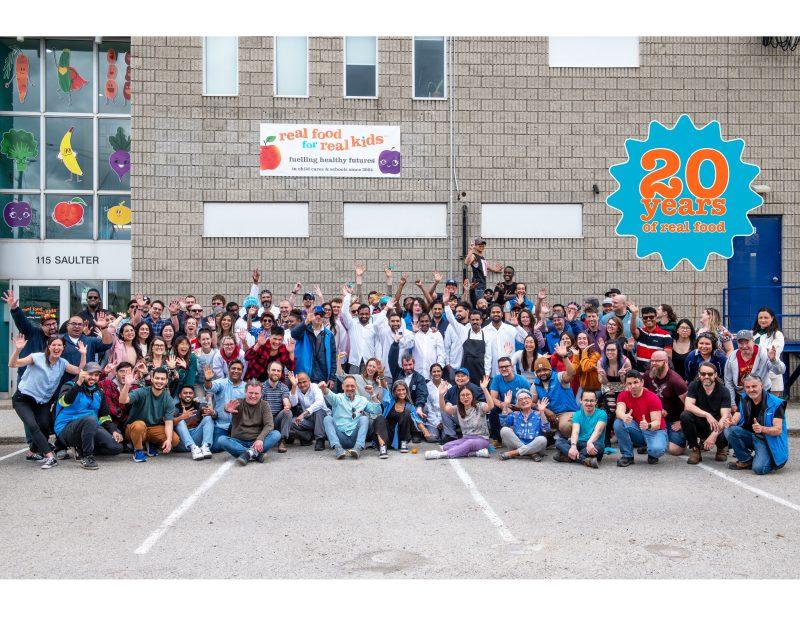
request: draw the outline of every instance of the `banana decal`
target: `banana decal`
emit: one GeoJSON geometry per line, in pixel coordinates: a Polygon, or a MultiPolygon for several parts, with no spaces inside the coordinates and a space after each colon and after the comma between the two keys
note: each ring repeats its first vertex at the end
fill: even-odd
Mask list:
{"type": "Polygon", "coordinates": [[[57,157],[64,165],[70,173],[70,177],[67,181],[71,181],[74,176],[78,177],[78,182],[83,174],[82,170],[78,162],[76,153],[72,148],[71,141],[74,129],[74,127],[70,127],[68,131],[64,135],[61,140],[59,150],[57,157]]]}

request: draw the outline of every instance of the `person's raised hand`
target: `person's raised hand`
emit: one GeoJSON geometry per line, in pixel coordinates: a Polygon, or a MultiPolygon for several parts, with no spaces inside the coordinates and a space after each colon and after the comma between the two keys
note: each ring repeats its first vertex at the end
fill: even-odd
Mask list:
{"type": "Polygon", "coordinates": [[[488,375],[484,375],[480,381],[480,386],[484,389],[488,387],[490,380],[488,375]]]}
{"type": "Polygon", "coordinates": [[[302,287],[302,286],[301,282],[297,281],[294,285],[292,291],[295,295],[299,293],[302,287]]]}
{"type": "Polygon", "coordinates": [[[184,359],[180,357],[176,357],[176,365],[181,368],[185,369],[187,368],[187,364],[185,360],[184,359]]]}
{"type": "Polygon", "coordinates": [[[559,341],[559,344],[555,346],[554,350],[555,354],[565,359],[568,355],[568,349],[565,343],[559,341]]]}
{"type": "Polygon", "coordinates": [[[286,348],[288,353],[292,354],[295,350],[296,344],[296,340],[290,337],[284,344],[286,348]]]}
{"type": "Polygon", "coordinates": [[[14,339],[14,343],[17,350],[20,351],[24,348],[27,342],[26,338],[23,334],[19,333],[14,339]]]}
{"type": "Polygon", "coordinates": [[[239,412],[239,406],[240,400],[236,399],[231,399],[225,404],[224,408],[225,412],[231,414],[235,414],[239,412]]]}
{"type": "Polygon", "coordinates": [[[537,298],[542,301],[547,298],[547,289],[545,288],[540,288],[537,295],[537,298]]]}
{"type": "Polygon", "coordinates": [[[14,309],[19,305],[15,297],[13,290],[8,290],[4,292],[2,297],[3,301],[7,303],[10,309],[14,309]]]}
{"type": "Polygon", "coordinates": [[[80,355],[85,356],[87,353],[87,347],[82,341],[78,341],[76,347],[80,355]]]}
{"type": "Polygon", "coordinates": [[[434,271],[433,274],[433,279],[437,284],[441,282],[443,277],[441,273],[438,271],[434,271]]]}
{"type": "Polygon", "coordinates": [[[214,375],[212,367],[208,364],[206,364],[203,369],[203,373],[205,380],[210,381],[212,380],[214,375]]]}
{"type": "Polygon", "coordinates": [[[507,355],[511,355],[514,351],[514,346],[511,342],[507,341],[504,344],[504,350],[506,354],[507,355]]]}
{"type": "Polygon", "coordinates": [[[354,268],[354,270],[356,278],[359,278],[363,276],[366,270],[363,264],[361,263],[355,263],[354,268]]]}
{"type": "MultiPolygon", "coordinates": [[[[344,284],[342,288],[342,291],[344,296],[351,295],[353,294],[353,290],[348,284],[344,284]]],[[[349,310],[349,308],[344,308],[343,306],[342,310],[349,310]]]]}
{"type": "Polygon", "coordinates": [[[286,375],[289,381],[293,388],[297,386],[298,384],[298,379],[294,372],[292,371],[288,371],[287,370],[286,375]]]}
{"type": "Polygon", "coordinates": [[[387,280],[391,280],[393,277],[393,272],[387,265],[384,269],[384,273],[387,280]]]}
{"type": "Polygon", "coordinates": [[[176,366],[176,358],[174,354],[175,353],[170,353],[166,360],[167,365],[170,370],[174,370],[176,366]]]}
{"type": "Polygon", "coordinates": [[[260,272],[258,268],[252,270],[252,279],[254,284],[258,284],[260,281],[260,272]]]}
{"type": "Polygon", "coordinates": [[[95,321],[94,319],[95,326],[101,330],[106,328],[109,323],[107,315],[104,311],[97,311],[95,321]]]}
{"type": "Polygon", "coordinates": [[[257,347],[260,347],[265,345],[268,339],[267,334],[265,330],[261,330],[258,335],[256,343],[257,347]]]}
{"type": "Polygon", "coordinates": [[[545,412],[549,403],[549,397],[545,397],[537,401],[537,408],[539,412],[545,412]]]}

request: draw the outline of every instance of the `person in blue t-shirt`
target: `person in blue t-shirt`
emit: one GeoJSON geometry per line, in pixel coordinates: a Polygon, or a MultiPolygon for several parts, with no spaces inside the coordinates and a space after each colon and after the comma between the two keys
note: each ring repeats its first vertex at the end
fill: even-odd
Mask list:
{"type": "Polygon", "coordinates": [[[577,461],[590,468],[598,468],[604,453],[604,434],[607,421],[607,413],[601,409],[597,409],[597,397],[594,391],[587,390],[582,393],[580,408],[573,414],[572,423],[572,431],[569,440],[557,433],[554,443],[559,452],[554,456],[554,461],[565,462],[577,461]]]}
{"type": "MultiPolygon", "coordinates": [[[[499,404],[504,401],[509,405],[516,405],[516,393],[521,389],[529,390],[531,386],[527,379],[514,372],[510,357],[504,356],[498,359],[498,374],[491,380],[490,391],[494,400],[499,404]]],[[[499,446],[501,442],[500,429],[505,417],[501,418],[501,407],[494,407],[488,416],[489,420],[490,437],[498,443],[494,446],[499,446]]]]}

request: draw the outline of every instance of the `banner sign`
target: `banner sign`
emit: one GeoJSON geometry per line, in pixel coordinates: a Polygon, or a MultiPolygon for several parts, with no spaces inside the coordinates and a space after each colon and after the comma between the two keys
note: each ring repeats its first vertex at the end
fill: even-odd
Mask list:
{"type": "Polygon", "coordinates": [[[261,124],[259,151],[260,175],[265,176],[366,177],[399,177],[401,168],[400,139],[400,126],[291,124],[261,124]]]}
{"type": "Polygon", "coordinates": [[[673,270],[682,260],[686,260],[697,270],[704,270],[712,253],[729,259],[733,254],[733,237],[750,235],[755,231],[746,214],[762,204],[763,200],[750,186],[760,171],[759,167],[742,161],[744,140],[723,140],[719,123],[714,121],[698,129],[688,115],[682,115],[672,129],[651,121],[647,138],[643,140],[627,139],[625,145],[629,161],[611,167],[610,172],[620,187],[606,199],[607,205],[623,214],[615,232],[621,236],[634,236],[637,240],[637,258],[658,254],[667,270],[673,270]]]}

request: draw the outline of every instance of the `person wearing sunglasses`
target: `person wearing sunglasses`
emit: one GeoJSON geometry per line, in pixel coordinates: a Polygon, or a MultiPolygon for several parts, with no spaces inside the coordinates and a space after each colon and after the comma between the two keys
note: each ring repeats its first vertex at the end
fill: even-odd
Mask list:
{"type": "Polygon", "coordinates": [[[630,327],[631,335],[636,342],[634,368],[640,372],[646,372],[653,354],[657,350],[664,350],[670,359],[672,355],[672,337],[670,333],[658,325],[656,308],[648,306],[641,309],[641,318],[643,326],[639,328],[638,321],[639,308],[634,303],[627,303],[631,314],[630,327]]]}
{"type": "Polygon", "coordinates": [[[86,303],[83,310],[78,315],[88,322],[88,326],[90,331],[94,330],[97,312],[102,310],[102,301],[100,291],[96,288],[90,288],[86,294],[86,303]]]}
{"type": "Polygon", "coordinates": [[[731,400],[729,392],[720,378],[715,365],[710,362],[702,362],[699,368],[697,378],[689,385],[685,401],[685,409],[680,418],[682,428],[689,450],[688,464],[695,465],[702,461],[701,450],[710,450],[712,446],[716,445],[715,461],[726,462],[728,457],[728,448],[724,430],[731,425],[731,400]]]}

